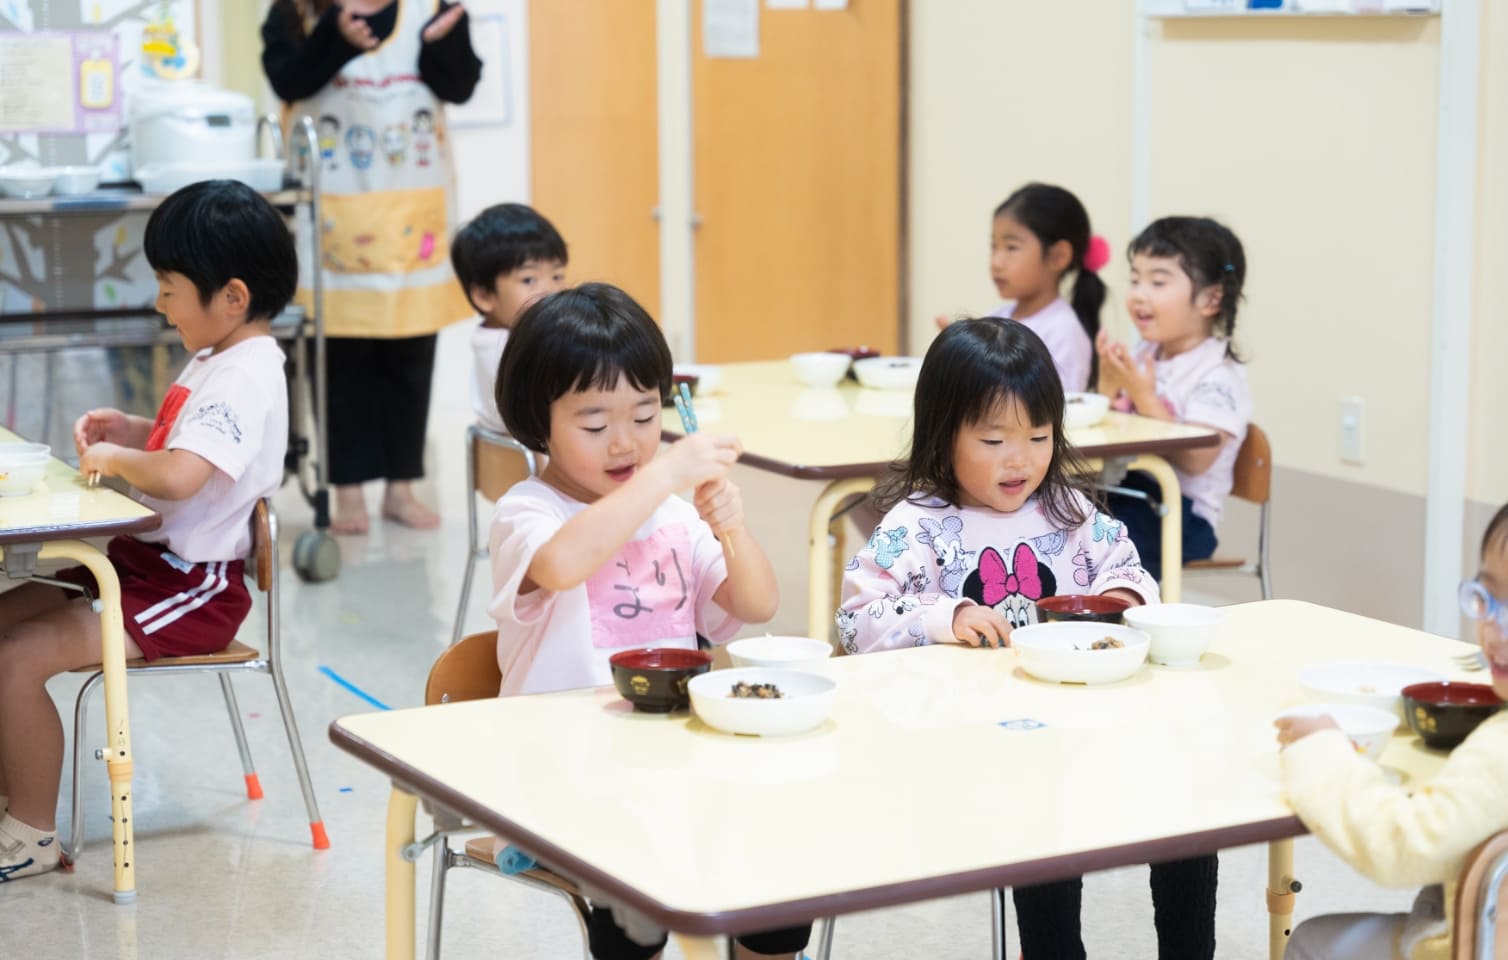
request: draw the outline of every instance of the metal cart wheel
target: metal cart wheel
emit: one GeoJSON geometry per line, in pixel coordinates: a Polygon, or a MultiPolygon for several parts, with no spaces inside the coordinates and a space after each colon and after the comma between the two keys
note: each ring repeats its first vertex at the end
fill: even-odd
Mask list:
{"type": "Polygon", "coordinates": [[[307,530],[299,536],[295,543],[293,554],[293,567],[303,581],[316,583],[332,580],[339,574],[341,563],[340,547],[334,537],[324,530],[307,530]]]}

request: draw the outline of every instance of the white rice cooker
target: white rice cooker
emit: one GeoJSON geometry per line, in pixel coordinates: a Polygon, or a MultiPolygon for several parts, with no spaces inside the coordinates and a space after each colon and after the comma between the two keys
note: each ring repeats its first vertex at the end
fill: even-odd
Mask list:
{"type": "Polygon", "coordinates": [[[281,186],[280,161],[256,159],[257,119],[251,97],[194,81],[147,83],[131,94],[129,108],[131,174],[149,192],[169,192],[194,181],[227,178],[244,180],[257,189],[268,190],[281,186]]]}

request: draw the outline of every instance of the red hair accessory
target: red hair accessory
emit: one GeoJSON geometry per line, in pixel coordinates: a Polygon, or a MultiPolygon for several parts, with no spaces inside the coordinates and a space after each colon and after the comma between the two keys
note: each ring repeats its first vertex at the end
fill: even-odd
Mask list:
{"type": "Polygon", "coordinates": [[[1097,234],[1091,236],[1082,258],[1082,266],[1091,272],[1098,273],[1103,267],[1107,265],[1111,257],[1111,251],[1108,241],[1102,236],[1097,234]]]}

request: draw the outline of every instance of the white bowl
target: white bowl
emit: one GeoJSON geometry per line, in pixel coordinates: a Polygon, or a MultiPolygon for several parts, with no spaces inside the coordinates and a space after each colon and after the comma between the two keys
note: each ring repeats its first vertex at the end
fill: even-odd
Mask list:
{"type": "Polygon", "coordinates": [[[46,444],[30,443],[0,443],[0,496],[20,496],[30,493],[46,474],[50,458],[50,449],[46,444]]]}
{"type": "Polygon", "coordinates": [[[101,170],[96,166],[74,165],[54,168],[57,175],[54,191],[59,195],[77,195],[92,192],[97,188],[101,179],[101,170]]]}
{"type": "Polygon", "coordinates": [[[0,193],[12,198],[25,199],[45,197],[52,192],[58,176],[56,169],[33,166],[9,166],[0,168],[0,193]]]}
{"type": "Polygon", "coordinates": [[[698,397],[716,392],[720,385],[723,370],[720,366],[705,364],[678,364],[673,367],[673,373],[697,376],[698,380],[695,392],[698,397]]]}
{"type": "Polygon", "coordinates": [[[855,373],[861,385],[876,389],[899,390],[909,390],[914,389],[922,363],[921,357],[873,357],[854,362],[855,373]]]}
{"type": "Polygon", "coordinates": [[[1146,633],[1129,627],[1093,622],[1051,622],[1020,627],[1013,630],[1010,637],[1011,646],[1017,650],[1023,670],[1043,680],[1065,683],[1101,684],[1117,682],[1135,674],[1147,657],[1150,641],[1146,633]],[[1123,647],[1101,650],[1091,649],[1092,643],[1110,636],[1122,642],[1123,647]]]}
{"type": "Polygon", "coordinates": [[[756,667],[803,670],[821,667],[832,654],[831,644],[823,640],[799,636],[764,635],[736,640],[727,645],[728,654],[735,667],[756,667]]]}
{"type": "Polygon", "coordinates": [[[710,672],[694,677],[688,685],[692,709],[701,720],[709,726],[728,733],[763,736],[774,736],[801,733],[821,725],[830,712],[836,689],[836,682],[828,676],[798,671],[762,668],[738,668],[710,672]],[[774,683],[784,695],[777,699],[739,699],[728,695],[736,682],[748,683],[774,683]]]}
{"type": "Polygon", "coordinates": [[[1077,428],[1086,428],[1098,424],[1105,416],[1109,408],[1109,398],[1103,394],[1093,393],[1070,392],[1065,394],[1065,427],[1070,430],[1077,428]]]}
{"type": "Polygon", "coordinates": [[[1285,711],[1278,716],[1284,717],[1330,715],[1351,741],[1355,749],[1375,761],[1379,758],[1399,722],[1398,716],[1390,710],[1348,703],[1322,703],[1302,706],[1285,711]]]}
{"type": "Polygon", "coordinates": [[[6,465],[16,463],[46,462],[51,456],[51,447],[45,443],[24,442],[18,442],[0,443],[0,465],[6,465]]]}
{"type": "Polygon", "coordinates": [[[1391,711],[1401,720],[1405,718],[1401,689],[1415,683],[1444,681],[1447,677],[1433,671],[1406,665],[1380,662],[1333,662],[1305,667],[1299,674],[1299,683],[1313,698],[1331,702],[1358,704],[1391,711]]]}
{"type": "Polygon", "coordinates": [[[852,362],[851,358],[845,354],[821,352],[793,354],[788,361],[798,380],[807,386],[834,386],[845,376],[852,362]]]}
{"type": "Polygon", "coordinates": [[[1171,666],[1190,666],[1196,664],[1213,642],[1224,614],[1219,609],[1195,604],[1169,603],[1130,607],[1122,614],[1127,624],[1146,633],[1150,639],[1149,659],[1155,663],[1171,666]]]}

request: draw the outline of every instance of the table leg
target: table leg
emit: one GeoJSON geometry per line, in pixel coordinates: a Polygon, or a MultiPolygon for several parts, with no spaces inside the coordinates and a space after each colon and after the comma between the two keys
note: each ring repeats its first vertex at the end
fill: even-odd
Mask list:
{"type": "Polygon", "coordinates": [[[861,477],[837,480],[829,484],[818,497],[809,514],[809,570],[808,635],[817,639],[828,639],[832,636],[833,620],[837,607],[836,583],[834,577],[834,553],[829,541],[829,526],[833,515],[843,500],[852,495],[869,491],[873,486],[873,478],[861,477]]]}
{"type": "Polygon", "coordinates": [[[41,545],[39,559],[67,559],[83,565],[95,577],[99,598],[96,607],[100,616],[102,649],[101,653],[107,732],[106,762],[111,792],[112,828],[114,855],[114,901],[120,905],[136,900],[135,878],[134,825],[132,818],[132,787],[133,765],[130,741],[125,659],[125,637],[121,610],[119,581],[114,567],[101,551],[81,541],[55,541],[41,545]]]}
{"type": "Polygon", "coordinates": [[[1159,485],[1163,503],[1167,508],[1161,522],[1162,554],[1162,574],[1160,589],[1162,602],[1177,603],[1181,599],[1182,550],[1182,524],[1181,489],[1177,477],[1169,463],[1161,457],[1153,455],[1140,455],[1129,461],[1128,470],[1140,470],[1151,474],[1159,485]]]}
{"type": "Polygon", "coordinates": [[[1301,888],[1293,875],[1294,862],[1293,843],[1292,838],[1271,842],[1268,847],[1268,885],[1266,898],[1269,915],[1269,960],[1283,960],[1289,938],[1292,931],[1292,920],[1297,891],[1301,888]]]}
{"type": "Polygon", "coordinates": [[[726,957],[732,957],[731,949],[725,954],[719,938],[711,937],[700,937],[678,934],[673,935],[686,960],[722,960],[726,957]]]}
{"type": "Polygon", "coordinates": [[[389,799],[386,838],[386,953],[388,960],[413,960],[415,953],[415,864],[403,856],[403,850],[415,841],[415,821],[418,805],[418,795],[409,793],[394,784],[389,799]]]}

